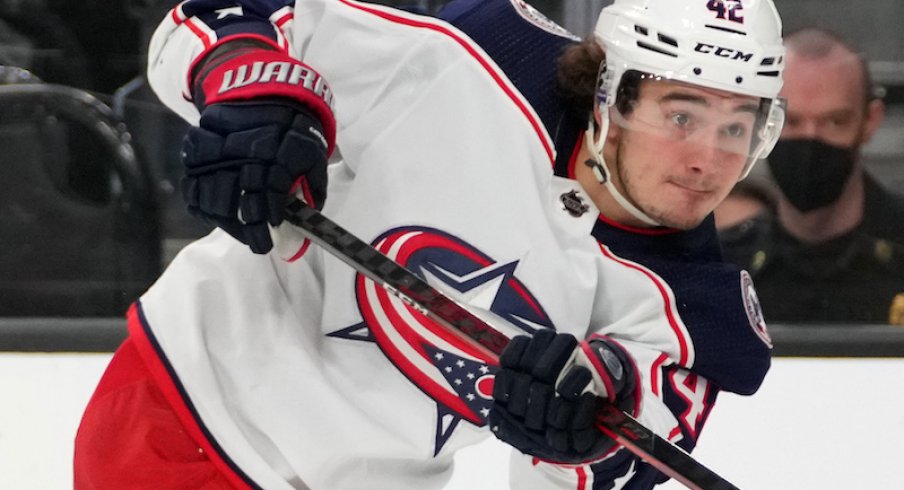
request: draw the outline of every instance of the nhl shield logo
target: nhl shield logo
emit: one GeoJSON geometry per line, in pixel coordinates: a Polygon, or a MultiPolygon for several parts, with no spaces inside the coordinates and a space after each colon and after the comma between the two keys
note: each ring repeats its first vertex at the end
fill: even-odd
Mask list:
{"type": "Polygon", "coordinates": [[[571,190],[571,191],[564,193],[560,196],[560,199],[563,204],[565,210],[573,217],[579,217],[586,213],[589,209],[588,205],[584,203],[583,198],[578,194],[576,190],[571,190]]]}

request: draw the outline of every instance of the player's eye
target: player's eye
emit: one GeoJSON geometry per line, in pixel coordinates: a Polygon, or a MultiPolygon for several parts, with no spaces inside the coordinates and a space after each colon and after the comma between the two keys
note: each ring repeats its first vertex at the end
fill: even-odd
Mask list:
{"type": "Polygon", "coordinates": [[[692,122],[692,117],[690,114],[681,112],[676,112],[671,114],[670,119],[673,125],[679,128],[685,129],[689,128],[692,122]]]}
{"type": "Polygon", "coordinates": [[[724,129],[724,133],[728,136],[734,138],[739,138],[743,137],[747,135],[747,129],[745,125],[739,123],[735,124],[731,124],[724,129]]]}

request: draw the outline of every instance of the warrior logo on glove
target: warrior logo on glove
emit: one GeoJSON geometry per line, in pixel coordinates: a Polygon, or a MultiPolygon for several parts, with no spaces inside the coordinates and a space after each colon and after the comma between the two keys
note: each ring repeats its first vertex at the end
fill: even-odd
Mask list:
{"type": "Polygon", "coordinates": [[[285,61],[273,61],[265,63],[261,61],[256,61],[250,65],[250,71],[248,64],[240,64],[234,69],[229,69],[225,71],[222,82],[217,94],[221,95],[230,90],[237,89],[255,83],[266,83],[275,82],[299,86],[312,92],[322,98],[326,104],[332,107],[332,93],[324,78],[312,69],[300,63],[293,64],[285,61]]]}

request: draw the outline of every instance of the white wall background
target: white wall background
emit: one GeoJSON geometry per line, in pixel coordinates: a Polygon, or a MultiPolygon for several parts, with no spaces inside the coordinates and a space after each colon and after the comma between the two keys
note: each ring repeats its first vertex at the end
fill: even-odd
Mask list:
{"type": "MultiPolygon", "coordinates": [[[[796,490],[869,489],[904,489],[904,477],[897,465],[904,455],[904,359],[808,359],[776,358],[773,368],[759,394],[749,398],[723,394],[702,435],[695,457],[742,489],[796,490]]],[[[74,434],[82,411],[110,356],[106,354],[44,354],[0,353],[0,392],[5,396],[0,406],[0,489],[39,490],[72,488],[71,463],[74,434]]],[[[486,490],[507,488],[506,463],[509,451],[493,439],[462,452],[449,490],[486,490]]],[[[676,489],[683,487],[671,481],[659,488],[676,489]]]]}

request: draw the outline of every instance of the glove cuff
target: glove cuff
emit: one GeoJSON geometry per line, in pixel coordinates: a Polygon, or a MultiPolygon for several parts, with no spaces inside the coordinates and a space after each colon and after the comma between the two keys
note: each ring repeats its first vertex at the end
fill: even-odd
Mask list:
{"type": "Polygon", "coordinates": [[[204,69],[192,83],[194,100],[200,111],[210,104],[266,98],[286,98],[298,102],[311,111],[321,123],[324,131],[323,137],[328,156],[332,153],[335,144],[336,124],[332,109],[333,97],[332,91],[324,78],[311,67],[281,51],[277,51],[255,46],[245,45],[234,50],[228,50],[204,62],[204,69]]]}
{"type": "Polygon", "coordinates": [[[640,404],[640,382],[635,362],[628,352],[620,345],[610,338],[599,335],[594,335],[589,339],[580,343],[576,364],[583,365],[591,371],[598,396],[606,398],[610,403],[634,416],[638,415],[640,404]]]}

